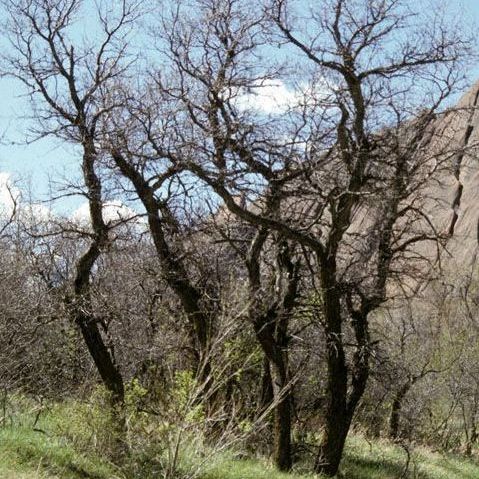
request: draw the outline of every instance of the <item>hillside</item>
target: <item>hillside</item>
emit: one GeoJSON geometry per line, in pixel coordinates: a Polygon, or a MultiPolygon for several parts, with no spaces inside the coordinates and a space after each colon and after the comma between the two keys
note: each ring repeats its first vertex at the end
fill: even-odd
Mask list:
{"type": "MultiPolygon", "coordinates": [[[[54,435],[51,431],[41,433],[25,428],[5,428],[0,431],[0,479],[133,479],[140,476],[133,476],[97,457],[76,451],[66,438],[54,435]]],[[[352,435],[348,441],[345,457],[340,476],[345,479],[397,479],[401,478],[440,479],[476,479],[479,475],[479,463],[450,455],[436,453],[422,448],[410,451],[409,465],[406,472],[407,455],[405,449],[385,441],[370,442],[361,436],[352,435]]],[[[213,457],[199,472],[198,479],[311,479],[316,476],[293,473],[289,474],[279,473],[260,461],[234,459],[228,454],[223,453],[213,457]]],[[[185,475],[177,478],[184,479],[191,476],[185,475]]]]}

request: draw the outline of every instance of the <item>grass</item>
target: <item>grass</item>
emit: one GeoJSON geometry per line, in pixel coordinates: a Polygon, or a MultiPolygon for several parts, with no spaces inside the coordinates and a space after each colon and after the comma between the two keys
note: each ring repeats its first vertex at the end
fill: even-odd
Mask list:
{"type": "MultiPolygon", "coordinates": [[[[0,429],[0,479],[131,479],[130,475],[121,472],[95,450],[102,450],[101,436],[91,436],[91,424],[82,422],[81,418],[87,417],[83,408],[70,402],[50,408],[38,422],[36,431],[32,427],[32,414],[23,412],[17,413],[14,420],[0,429]],[[88,449],[84,445],[93,438],[94,444],[88,449]]],[[[341,478],[349,479],[479,479],[479,463],[462,457],[439,453],[418,447],[410,451],[408,468],[406,472],[407,454],[404,448],[386,441],[369,442],[359,434],[349,438],[344,459],[341,468],[341,478]]],[[[266,461],[237,459],[230,452],[208,457],[199,479],[313,479],[319,476],[297,472],[286,474],[275,471],[266,461]]],[[[140,479],[158,479],[145,472],[140,479]]],[[[102,427],[104,422],[93,413],[93,418],[102,427]]],[[[300,466],[305,470],[310,469],[306,463],[300,466]]]]}
{"type": "Polygon", "coordinates": [[[287,474],[276,471],[269,465],[261,461],[247,460],[236,460],[227,455],[219,457],[202,475],[200,479],[311,479],[315,477],[314,475],[305,475],[293,473],[287,474]]]}
{"type": "Polygon", "coordinates": [[[342,473],[345,479],[397,479],[401,477],[415,479],[479,479],[479,463],[460,456],[443,453],[433,452],[425,448],[416,448],[410,452],[410,460],[406,473],[407,455],[405,448],[384,441],[368,442],[360,436],[351,436],[348,441],[346,457],[342,465],[342,473]]]}
{"type": "Polygon", "coordinates": [[[42,433],[23,428],[5,428],[0,431],[0,479],[82,479],[86,478],[97,479],[112,479],[116,477],[114,470],[111,466],[93,457],[87,457],[79,453],[59,438],[49,437],[42,433]]]}
{"type": "MultiPolygon", "coordinates": [[[[345,456],[341,468],[341,477],[346,479],[479,479],[479,463],[462,457],[448,454],[435,453],[424,448],[416,448],[410,452],[409,464],[406,472],[407,454],[405,449],[382,439],[371,443],[359,435],[349,437],[345,456]]],[[[259,461],[238,461],[231,458],[222,457],[203,475],[201,479],[311,479],[319,476],[295,474],[280,474],[259,461]]]]}

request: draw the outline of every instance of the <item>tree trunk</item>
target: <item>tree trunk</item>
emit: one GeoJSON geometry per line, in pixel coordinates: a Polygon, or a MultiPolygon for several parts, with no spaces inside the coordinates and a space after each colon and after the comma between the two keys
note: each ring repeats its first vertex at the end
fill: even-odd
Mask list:
{"type": "Polygon", "coordinates": [[[210,405],[215,401],[211,392],[213,383],[210,353],[210,344],[213,322],[216,312],[208,298],[190,279],[181,251],[176,251],[175,245],[168,240],[168,231],[175,231],[179,229],[177,221],[167,205],[155,198],[155,190],[142,175],[120,152],[115,150],[111,152],[114,160],[123,175],[131,181],[148,215],[148,224],[158,258],[160,262],[163,278],[178,298],[188,319],[190,330],[191,344],[195,357],[196,376],[202,386],[203,392],[202,396],[207,397],[207,401],[210,405]]]}
{"type": "Polygon", "coordinates": [[[405,396],[411,387],[410,381],[399,389],[394,397],[391,408],[391,413],[389,423],[389,437],[393,440],[397,440],[399,436],[400,419],[402,408],[403,401],[405,396]]]}
{"type": "Polygon", "coordinates": [[[274,448],[273,457],[276,467],[282,471],[289,471],[292,466],[291,429],[291,391],[287,371],[287,367],[281,358],[278,365],[272,364],[272,373],[274,397],[274,424],[273,428],[274,434],[274,448]]]}
{"type": "Polygon", "coordinates": [[[280,238],[278,242],[277,263],[278,267],[275,280],[275,299],[269,301],[266,307],[262,293],[260,257],[262,248],[268,235],[267,229],[259,229],[252,242],[246,263],[249,275],[250,299],[249,317],[254,327],[255,334],[265,356],[262,391],[262,407],[267,408],[272,400],[274,412],[273,427],[273,456],[276,467],[280,470],[289,471],[292,466],[291,428],[292,404],[292,386],[289,375],[289,361],[288,354],[289,340],[288,329],[290,316],[294,308],[298,292],[299,277],[298,272],[299,263],[294,265],[288,243],[280,238]]]}
{"type": "Polygon", "coordinates": [[[79,327],[89,352],[101,377],[103,383],[111,396],[111,401],[114,406],[122,405],[124,401],[124,388],[123,379],[112,357],[111,353],[104,342],[95,319],[87,316],[84,312],[78,310],[75,320],[79,327]]]}
{"type": "Polygon", "coordinates": [[[315,466],[315,472],[330,477],[337,474],[342,457],[346,440],[357,405],[364,392],[368,378],[369,368],[367,360],[361,359],[361,363],[355,363],[354,367],[351,394],[347,395],[348,383],[348,368],[341,345],[336,341],[330,341],[328,348],[328,377],[327,402],[324,431],[315,466]]]}
{"type": "Polygon", "coordinates": [[[367,305],[363,310],[350,312],[357,344],[350,371],[346,360],[343,342],[341,303],[337,284],[334,277],[335,271],[335,265],[334,260],[330,265],[322,268],[323,309],[326,325],[327,371],[326,410],[324,432],[317,456],[314,472],[331,477],[337,474],[343,453],[346,440],[354,413],[366,387],[369,374],[369,338],[367,318],[368,314],[367,305]],[[348,395],[348,375],[351,376],[351,390],[348,395]]]}
{"type": "Polygon", "coordinates": [[[326,407],[324,431],[315,466],[315,472],[319,474],[323,474],[327,476],[333,476],[337,474],[344,448],[346,438],[348,433],[351,420],[350,414],[347,408],[347,369],[342,344],[338,344],[339,340],[333,337],[328,342],[328,384],[326,393],[327,403],[326,407]]]}
{"type": "Polygon", "coordinates": [[[329,476],[333,476],[337,473],[342,456],[344,446],[350,423],[347,408],[347,394],[348,372],[342,340],[342,323],[340,299],[334,278],[336,268],[333,260],[331,265],[323,266],[321,271],[323,306],[323,312],[326,322],[327,371],[326,410],[324,432],[315,465],[315,472],[329,476]]]}
{"type": "Polygon", "coordinates": [[[291,469],[292,465],[291,442],[291,411],[292,405],[291,394],[289,390],[288,377],[285,365],[280,363],[278,366],[272,366],[266,355],[263,362],[263,368],[262,385],[260,403],[260,412],[262,413],[272,406],[273,408],[273,455],[274,461],[278,469],[287,471],[291,469]]]}
{"type": "Polygon", "coordinates": [[[274,410],[273,431],[273,459],[276,466],[279,470],[286,471],[290,470],[292,466],[291,445],[291,385],[289,379],[287,349],[280,344],[275,337],[275,328],[277,311],[270,310],[268,315],[258,319],[255,323],[255,330],[257,338],[268,360],[273,395],[272,400],[274,410]]]}
{"type": "Polygon", "coordinates": [[[126,429],[126,421],[124,407],[125,392],[123,378],[119,369],[114,360],[113,354],[104,341],[96,319],[91,313],[91,305],[89,299],[89,291],[85,292],[82,288],[78,288],[77,280],[75,284],[76,288],[77,299],[74,305],[73,313],[75,321],[79,328],[86,345],[104,385],[109,394],[109,399],[111,406],[112,429],[111,434],[112,455],[111,459],[115,462],[121,462],[125,455],[127,447],[125,439],[126,429]]]}
{"type": "Polygon", "coordinates": [[[273,402],[273,387],[271,373],[270,364],[268,358],[264,355],[263,362],[263,366],[261,387],[261,391],[259,407],[261,413],[265,411],[273,402]]]}
{"type": "Polygon", "coordinates": [[[95,171],[96,154],[93,140],[83,128],[82,130],[84,150],[82,168],[86,188],[89,194],[88,198],[91,223],[94,235],[88,250],[80,257],[76,265],[76,274],[74,282],[74,302],[69,306],[73,308],[73,317],[80,330],[90,354],[105,386],[111,395],[111,401],[116,407],[123,404],[124,398],[124,386],[121,374],[115,363],[112,352],[105,343],[98,327],[97,320],[93,314],[93,308],[91,302],[91,290],[90,283],[92,270],[102,251],[109,244],[108,228],[104,221],[103,214],[102,189],[101,182],[95,171]]]}
{"type": "Polygon", "coordinates": [[[98,327],[98,323],[92,312],[92,307],[90,297],[90,276],[92,267],[101,252],[94,242],[78,262],[74,287],[75,298],[73,304],[69,304],[75,322],[79,328],[88,350],[100,375],[103,383],[111,396],[111,401],[115,406],[123,404],[124,398],[124,388],[123,379],[119,370],[114,360],[112,353],[105,343],[98,327]]]}

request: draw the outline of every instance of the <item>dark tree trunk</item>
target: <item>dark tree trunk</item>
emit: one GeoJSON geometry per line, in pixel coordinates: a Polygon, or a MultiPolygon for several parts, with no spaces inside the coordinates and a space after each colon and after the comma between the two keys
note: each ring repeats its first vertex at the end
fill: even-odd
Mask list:
{"type": "Polygon", "coordinates": [[[411,383],[409,382],[401,387],[396,393],[393,400],[391,408],[391,413],[389,423],[389,437],[393,440],[397,440],[399,436],[400,422],[402,407],[403,402],[404,398],[411,387],[411,383]]]}
{"type": "Polygon", "coordinates": [[[124,387],[122,377],[118,369],[113,360],[109,350],[105,344],[96,323],[90,318],[86,318],[84,314],[80,313],[77,317],[77,323],[79,326],[85,342],[105,386],[111,394],[113,403],[123,403],[124,397],[124,387]]]}
{"type": "Polygon", "coordinates": [[[177,252],[168,239],[167,230],[177,234],[178,226],[177,221],[165,203],[157,200],[155,196],[155,190],[135,167],[118,151],[112,151],[112,157],[123,175],[130,180],[147,212],[149,228],[161,266],[163,278],[179,299],[189,322],[192,347],[196,364],[196,376],[202,385],[204,396],[208,396],[210,403],[215,402],[210,391],[212,386],[210,350],[210,343],[212,332],[213,317],[215,313],[214,308],[206,296],[194,285],[190,279],[181,254],[177,252]]]}
{"type": "Polygon", "coordinates": [[[342,457],[346,440],[356,408],[364,392],[369,374],[369,341],[367,317],[368,313],[367,308],[362,311],[351,311],[352,323],[357,343],[351,367],[348,366],[344,352],[340,295],[334,278],[335,266],[334,261],[331,266],[322,269],[323,304],[326,326],[327,372],[326,406],[324,430],[315,465],[315,472],[330,477],[337,475],[342,457]],[[351,390],[348,395],[348,376],[351,376],[351,390]]]}
{"type": "Polygon", "coordinates": [[[342,347],[337,340],[331,340],[328,345],[328,386],[326,394],[327,400],[325,419],[324,432],[315,465],[315,472],[331,477],[337,474],[342,457],[346,440],[357,405],[364,392],[368,378],[369,368],[367,360],[361,359],[361,363],[355,362],[353,376],[351,393],[347,395],[348,381],[348,368],[342,347]]]}
{"type": "Polygon", "coordinates": [[[95,263],[100,256],[103,248],[108,245],[108,228],[103,219],[103,209],[101,187],[101,183],[95,171],[96,154],[92,138],[87,135],[86,130],[82,130],[84,137],[83,145],[84,149],[82,168],[85,184],[88,194],[91,225],[94,233],[92,242],[89,248],[79,259],[76,266],[76,275],[74,283],[74,301],[69,305],[72,310],[72,315],[80,330],[89,352],[105,386],[111,395],[111,401],[115,406],[122,405],[124,400],[124,386],[122,376],[114,360],[113,353],[106,345],[99,329],[97,319],[94,315],[90,294],[90,282],[92,270],[95,263]]]}
{"type": "Polygon", "coordinates": [[[344,450],[345,443],[350,425],[350,419],[345,415],[345,411],[341,409],[339,417],[335,420],[328,414],[326,421],[324,434],[316,462],[315,470],[318,474],[322,474],[328,477],[332,477],[337,474],[344,450]]]}
{"type": "Polygon", "coordinates": [[[290,470],[292,466],[291,443],[291,412],[292,408],[291,391],[291,387],[288,369],[288,361],[287,348],[283,346],[275,335],[275,327],[278,320],[276,316],[277,311],[271,309],[268,315],[257,319],[255,323],[255,330],[258,341],[262,347],[269,364],[269,369],[272,391],[272,400],[274,417],[273,422],[273,459],[276,466],[279,470],[286,471],[290,470]]]}
{"type": "Polygon", "coordinates": [[[349,429],[351,418],[347,406],[347,374],[348,372],[341,340],[339,335],[329,333],[327,349],[328,353],[327,361],[328,371],[326,397],[326,405],[324,431],[315,466],[315,472],[329,476],[333,476],[337,473],[342,456],[346,439],[349,429]]]}
{"type": "Polygon", "coordinates": [[[347,385],[348,371],[342,341],[342,324],[340,300],[339,293],[334,281],[335,267],[334,263],[330,266],[322,268],[323,313],[326,321],[327,375],[326,404],[324,432],[315,465],[315,471],[332,477],[337,473],[341,459],[347,434],[349,429],[350,421],[347,409],[347,385]]]}
{"type": "Polygon", "coordinates": [[[99,373],[103,383],[111,396],[111,400],[114,405],[121,405],[124,401],[124,388],[123,379],[121,374],[113,359],[112,354],[104,342],[95,319],[87,315],[81,311],[77,311],[75,320],[80,329],[83,338],[90,354],[99,373]]]}
{"type": "Polygon", "coordinates": [[[261,386],[260,405],[260,411],[262,412],[266,410],[272,404],[273,400],[273,386],[272,381],[270,364],[268,358],[264,355],[263,362],[263,366],[261,386]]]}
{"type": "Polygon", "coordinates": [[[291,427],[291,409],[292,404],[291,397],[291,384],[289,384],[289,379],[287,371],[287,364],[282,357],[272,365],[272,374],[274,397],[274,422],[273,426],[274,446],[273,458],[277,468],[282,471],[289,471],[292,466],[291,427]]]}
{"type": "Polygon", "coordinates": [[[290,316],[294,308],[298,292],[299,277],[298,272],[299,264],[293,264],[287,243],[280,240],[278,244],[277,262],[278,266],[275,288],[275,299],[266,307],[261,296],[260,253],[267,236],[266,230],[259,229],[252,243],[247,262],[251,302],[249,313],[250,319],[254,326],[256,337],[265,355],[262,390],[262,404],[263,410],[272,404],[274,416],[273,423],[273,459],[278,470],[289,471],[292,466],[291,426],[292,416],[292,386],[289,371],[288,349],[289,345],[288,329],[290,316]]]}

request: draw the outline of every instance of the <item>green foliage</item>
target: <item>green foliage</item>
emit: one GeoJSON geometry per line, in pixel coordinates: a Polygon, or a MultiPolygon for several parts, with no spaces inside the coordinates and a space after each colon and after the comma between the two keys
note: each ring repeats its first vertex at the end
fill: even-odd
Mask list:
{"type": "Polygon", "coordinates": [[[116,455],[118,443],[117,416],[111,406],[109,395],[103,387],[97,387],[92,393],[87,401],[78,401],[70,400],[52,404],[40,419],[39,425],[43,430],[50,431],[56,435],[65,439],[77,449],[89,454],[99,452],[105,459],[111,459],[116,455]]]}
{"type": "Polygon", "coordinates": [[[197,458],[198,452],[204,449],[205,418],[204,407],[200,400],[201,388],[192,372],[185,370],[176,372],[171,381],[171,386],[155,397],[135,380],[128,384],[126,398],[127,430],[127,440],[129,452],[128,464],[126,468],[130,479],[149,477],[154,478],[171,478],[194,477],[198,464],[197,458]]]}
{"type": "Polygon", "coordinates": [[[199,399],[198,390],[199,392],[199,386],[192,372],[187,370],[175,372],[173,388],[170,393],[171,399],[170,403],[172,410],[178,419],[182,419],[185,423],[192,424],[202,422],[204,418],[203,404],[196,400],[199,399]]]}

